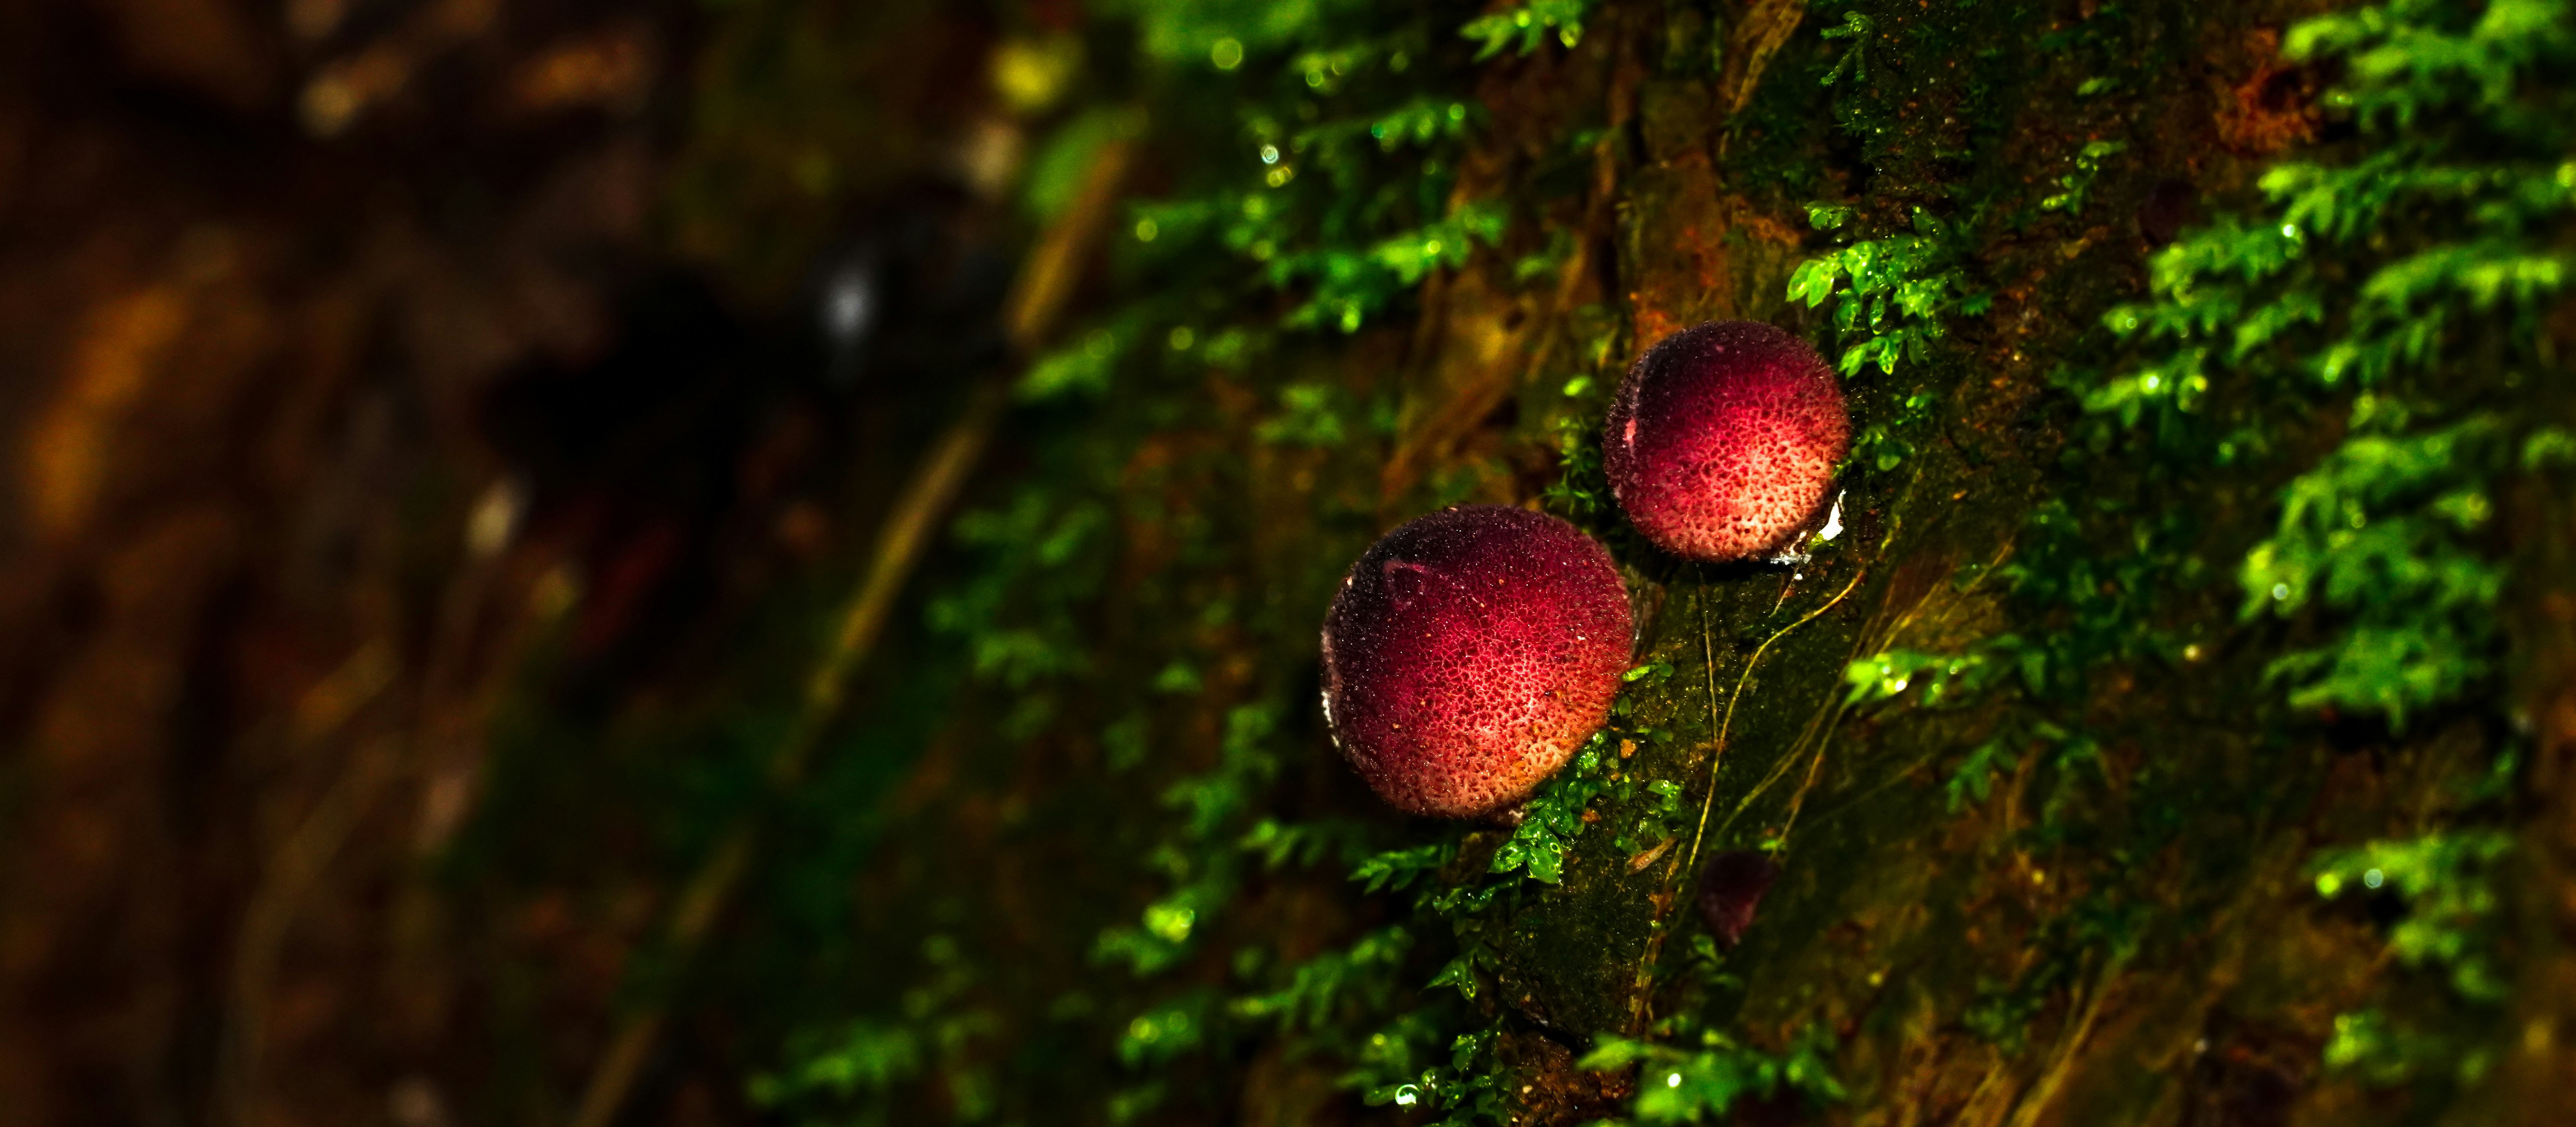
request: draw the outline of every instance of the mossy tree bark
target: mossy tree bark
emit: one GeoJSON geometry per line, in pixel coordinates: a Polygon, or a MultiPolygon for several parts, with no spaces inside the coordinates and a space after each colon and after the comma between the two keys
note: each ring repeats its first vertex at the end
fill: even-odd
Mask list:
{"type": "MultiPolygon", "coordinates": [[[[1752,3],[1504,8],[1468,28],[1500,48],[1457,73],[1471,118],[1428,220],[1488,206],[1509,217],[1462,256],[1384,242],[1358,253],[1428,262],[1411,298],[1311,325],[1335,231],[1300,249],[1261,224],[1291,176],[1368,184],[1368,158],[1329,147],[1336,95],[1407,49],[1431,60],[1448,46],[1392,19],[1351,52],[1149,13],[1173,69],[1245,67],[1237,121],[1152,101],[1203,80],[1145,86],[1170,176],[1137,213],[1166,232],[1252,216],[1193,245],[1283,281],[1289,330],[1171,289],[1223,272],[1124,248],[1109,325],[1123,366],[1086,424],[1121,443],[1107,608],[1081,618],[1094,678],[1163,690],[1058,701],[1039,728],[927,762],[898,840],[975,843],[871,889],[888,906],[947,882],[1000,909],[993,950],[1053,950],[983,986],[1000,1046],[1039,1036],[1038,997],[1117,1040],[1107,1079],[1046,1081],[1124,1118],[1232,1113],[1255,1123],[1436,1112],[1566,1124],[1606,1116],[1975,1124],[2548,1121],[2567,1070],[2563,860],[2564,572],[2547,568],[2568,516],[2544,478],[2495,479],[2516,516],[2477,544],[2513,576],[2500,596],[2513,688],[2484,673],[2411,714],[2293,696],[2279,659],[2313,639],[2240,610],[2239,561],[2277,532],[2279,494],[2345,440],[2349,397],[2285,409],[2236,384],[2195,385],[2247,453],[2200,464],[2139,433],[2094,389],[2153,359],[2104,314],[2183,292],[2149,287],[2160,247],[2278,205],[2255,182],[2279,162],[2422,153],[2328,96],[2350,65],[2327,49],[2285,58],[2283,35],[2318,5],[1752,3]],[[1339,567],[1378,529],[1463,499],[1549,507],[1603,537],[1622,561],[1639,610],[1638,669],[1605,736],[1516,829],[1397,826],[1336,765],[1311,707],[1312,623],[1339,567]],[[1793,563],[1693,566],[1640,542],[1607,501],[1591,429],[1629,357],[1678,327],[1739,317],[1783,324],[1841,355],[1860,439],[1840,486],[1840,534],[1793,563]],[[1226,193],[1184,137],[1260,148],[1276,196],[1226,193]],[[1114,912],[1060,887],[1129,849],[1160,871],[1114,912]],[[2486,858],[2365,872],[2368,896],[2337,896],[2338,847],[2486,858]],[[1777,879],[1714,894],[1749,927],[1713,935],[1698,874],[1721,856],[1777,879]],[[2465,961],[2491,960],[2503,994],[2444,984],[2465,961]],[[1144,423],[1154,395],[1193,398],[1185,425],[1144,423]],[[1144,833],[1130,819],[1160,796],[1175,824],[1144,833]],[[2443,934],[2444,956],[2408,948],[2407,927],[2443,934]],[[2474,885],[2475,908],[2430,889],[2474,885]]],[[[961,1050],[951,1084],[993,1083],[1000,1058],[961,1050]]],[[[2527,430],[2566,410],[2556,390],[2513,401],[2527,430]]],[[[2404,15],[2472,38],[2478,11],[2404,15]]],[[[2495,378],[2493,357],[2433,361],[2465,381],[2495,378]]],[[[2539,37],[2563,43],[2565,12],[2542,4],[2539,37]]],[[[1407,126],[1389,116],[1375,134],[1392,153],[1407,126]]]]}

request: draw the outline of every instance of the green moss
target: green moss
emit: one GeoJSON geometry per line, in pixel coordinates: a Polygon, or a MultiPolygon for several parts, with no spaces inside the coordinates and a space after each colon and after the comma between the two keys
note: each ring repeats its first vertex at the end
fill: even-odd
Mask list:
{"type": "Polygon", "coordinates": [[[1636,1120],[1643,1123],[1702,1122],[1725,1117],[1741,1102],[1774,1101],[1791,1092],[1817,1104],[1844,1101],[1848,1094],[1831,1073],[1832,1033],[1810,1026],[1791,1039],[1789,1050],[1777,1055],[1748,1048],[1713,1030],[1692,1031],[1686,1021],[1668,1023],[1663,1036],[1687,1045],[1696,1042],[1695,1051],[1667,1043],[1604,1036],[1579,1066],[1600,1071],[1638,1070],[1642,1089],[1634,1108],[1636,1120]]]}

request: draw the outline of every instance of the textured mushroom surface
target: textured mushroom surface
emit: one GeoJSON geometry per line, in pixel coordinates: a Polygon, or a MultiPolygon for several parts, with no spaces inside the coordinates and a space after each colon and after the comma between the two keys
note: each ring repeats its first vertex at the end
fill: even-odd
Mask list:
{"type": "Polygon", "coordinates": [[[1521,801],[1604,722],[1632,650],[1632,624],[1624,585],[1605,549],[1565,521],[1514,507],[1457,506],[1413,520],[1384,536],[1354,564],[1326,617],[1323,634],[1324,706],[1337,746],[1378,795],[1408,813],[1458,818],[1482,816],[1521,801]]]}
{"type": "Polygon", "coordinates": [[[1825,362],[1806,343],[1771,325],[1754,322],[1719,322],[1700,325],[1668,337],[1646,352],[1629,371],[1608,414],[1604,465],[1616,499],[1635,527],[1655,544],[1680,557],[1709,562],[1740,560],[1782,547],[1820,510],[1851,431],[1839,384],[1825,362]]]}

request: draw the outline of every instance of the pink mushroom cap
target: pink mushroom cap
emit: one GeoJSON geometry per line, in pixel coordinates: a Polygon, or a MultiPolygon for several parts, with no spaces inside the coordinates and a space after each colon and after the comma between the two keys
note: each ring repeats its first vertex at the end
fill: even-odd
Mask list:
{"type": "Polygon", "coordinates": [[[1458,506],[1418,518],[1385,535],[1355,563],[1327,613],[1323,633],[1323,706],[1337,746],[1378,796],[1407,813],[1454,818],[1478,817],[1515,805],[1558,769],[1606,719],[1632,650],[1632,623],[1625,587],[1606,550],[1563,520],[1511,506],[1458,506]]]}
{"type": "Polygon", "coordinates": [[[1605,467],[1615,498],[1632,523],[1648,540],[1677,556],[1706,563],[1740,560],[1783,547],[1821,508],[1849,441],[1850,426],[1838,380],[1822,358],[1805,342],[1767,323],[1736,321],[1702,324],[1665,338],[1642,355],[1627,374],[1609,413],[1605,432],[1605,467]]]}

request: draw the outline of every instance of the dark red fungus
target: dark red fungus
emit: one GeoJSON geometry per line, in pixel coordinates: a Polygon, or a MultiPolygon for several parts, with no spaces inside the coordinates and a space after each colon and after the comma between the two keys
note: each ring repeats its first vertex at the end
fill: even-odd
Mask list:
{"type": "Polygon", "coordinates": [[[1605,435],[1606,471],[1617,501],[1638,530],[1659,547],[1684,558],[1710,562],[1739,560],[1782,547],[1819,511],[1849,440],[1849,424],[1839,383],[1824,361],[1806,343],[1769,324],[1739,321],[1702,324],[1659,341],[1627,373],[1609,413],[1605,435]]]}
{"type": "Polygon", "coordinates": [[[1701,871],[1695,903],[1712,936],[1725,948],[1735,947],[1754,919],[1759,902],[1778,876],[1779,868],[1767,855],[1751,851],[1736,851],[1717,856],[1701,871]]]}
{"type": "Polygon", "coordinates": [[[2151,187],[2138,212],[2138,223],[2142,235],[2152,247],[2161,248],[2174,242],[2190,217],[2195,200],[2193,184],[2184,180],[2165,178],[2151,187]]]}
{"type": "Polygon", "coordinates": [[[1458,818],[1483,816],[1521,801],[1604,722],[1631,652],[1632,624],[1624,585],[1605,549],[1564,521],[1518,508],[1482,505],[1454,507],[1416,519],[1385,535],[1352,566],[1326,617],[1323,633],[1324,709],[1337,746],[1377,794],[1408,813],[1458,818]]]}

